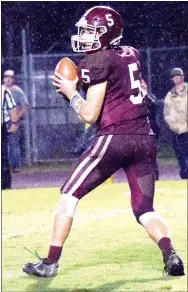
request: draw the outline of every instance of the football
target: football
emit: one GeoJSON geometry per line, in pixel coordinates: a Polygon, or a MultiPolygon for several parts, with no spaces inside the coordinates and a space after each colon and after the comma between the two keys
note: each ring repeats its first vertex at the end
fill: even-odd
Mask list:
{"type": "Polygon", "coordinates": [[[57,72],[69,80],[75,80],[78,75],[77,71],[77,67],[73,61],[66,57],[64,58],[63,58],[59,61],[57,65],[56,64],[55,72],[57,72]]]}

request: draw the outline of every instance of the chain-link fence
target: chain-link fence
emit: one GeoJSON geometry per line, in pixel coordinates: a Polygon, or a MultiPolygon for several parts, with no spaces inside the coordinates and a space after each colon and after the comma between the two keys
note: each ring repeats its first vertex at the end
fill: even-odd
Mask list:
{"type": "MultiPolygon", "coordinates": [[[[83,56],[82,54],[49,54],[31,55],[23,57],[9,58],[3,58],[2,67],[2,72],[10,67],[17,72],[17,84],[21,86],[25,91],[28,97],[30,104],[30,111],[28,117],[27,126],[25,132],[25,163],[29,164],[41,161],[65,160],[74,158],[73,149],[76,145],[76,140],[85,129],[85,125],[80,121],[75,113],[61,96],[56,93],[51,81],[51,77],[54,71],[55,66],[61,58],[66,56],[70,58],[77,64],[83,56]]],[[[188,47],[169,48],[153,49],[149,48],[140,50],[143,75],[147,81],[150,92],[156,95],[160,105],[158,111],[161,129],[160,144],[160,148],[163,149],[170,145],[170,132],[163,118],[163,99],[171,87],[169,72],[173,67],[181,67],[184,71],[186,77],[188,70],[188,64],[187,60],[188,52],[188,47]]]]}

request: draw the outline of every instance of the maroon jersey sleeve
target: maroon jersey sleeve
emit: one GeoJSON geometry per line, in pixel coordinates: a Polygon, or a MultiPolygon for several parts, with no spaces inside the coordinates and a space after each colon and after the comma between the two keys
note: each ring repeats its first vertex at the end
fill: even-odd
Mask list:
{"type": "Polygon", "coordinates": [[[104,81],[108,80],[108,79],[110,72],[110,66],[109,55],[107,51],[100,51],[96,53],[88,55],[88,56],[79,63],[78,68],[78,72],[79,78],[85,86],[86,87],[104,82],[104,81]]]}
{"type": "Polygon", "coordinates": [[[90,54],[80,62],[78,69],[79,77],[83,84],[83,90],[87,92],[88,87],[105,81],[109,82],[106,88],[105,97],[98,120],[96,121],[98,129],[98,135],[115,134],[150,134],[150,127],[147,115],[147,107],[143,102],[143,97],[141,91],[141,70],[138,51],[131,47],[125,46],[124,46],[113,49],[101,51],[90,54]]]}
{"type": "Polygon", "coordinates": [[[131,52],[132,50],[137,60],[140,61],[140,54],[136,49],[132,47],[128,47],[130,50],[131,52]]]}

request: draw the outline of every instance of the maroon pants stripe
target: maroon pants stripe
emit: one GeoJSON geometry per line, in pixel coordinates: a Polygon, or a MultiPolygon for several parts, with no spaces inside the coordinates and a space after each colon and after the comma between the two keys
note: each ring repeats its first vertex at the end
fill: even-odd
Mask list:
{"type": "Polygon", "coordinates": [[[116,135],[112,136],[109,135],[96,138],[91,147],[88,151],[80,157],[79,163],[66,183],[64,187],[62,187],[61,192],[74,196],[79,199],[80,199],[98,186],[119,169],[123,168],[127,176],[131,192],[131,203],[134,214],[137,217],[146,212],[153,211],[153,204],[155,180],[155,164],[157,144],[154,136],[144,135],[116,135]]]}
{"type": "Polygon", "coordinates": [[[68,179],[64,185],[61,190],[61,193],[64,193],[68,191],[77,181],[77,180],[82,174],[92,163],[98,156],[106,141],[108,137],[109,136],[101,136],[96,138],[94,143],[92,145],[89,150],[82,155],[81,156],[70,178],[68,179]]]}

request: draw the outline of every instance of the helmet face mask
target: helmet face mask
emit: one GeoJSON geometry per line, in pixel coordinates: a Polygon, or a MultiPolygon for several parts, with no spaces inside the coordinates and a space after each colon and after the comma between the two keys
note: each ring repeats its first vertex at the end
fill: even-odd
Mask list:
{"type": "Polygon", "coordinates": [[[106,49],[112,45],[117,45],[122,37],[123,25],[123,21],[120,15],[114,10],[109,7],[103,6],[97,6],[90,9],[84,14],[76,25],[78,29],[77,35],[73,35],[71,38],[72,47],[74,52],[94,52],[100,50],[106,49]]]}
{"type": "Polygon", "coordinates": [[[100,41],[100,38],[107,30],[105,26],[101,26],[83,25],[78,22],[76,25],[78,28],[78,34],[71,37],[71,39],[73,51],[78,52],[86,52],[95,51],[100,49],[102,45],[100,41]]]}

